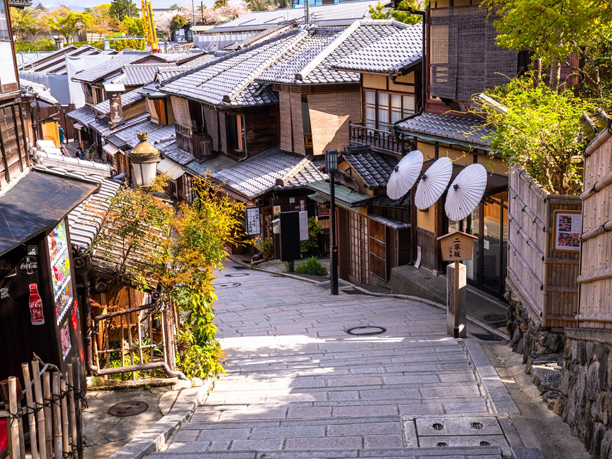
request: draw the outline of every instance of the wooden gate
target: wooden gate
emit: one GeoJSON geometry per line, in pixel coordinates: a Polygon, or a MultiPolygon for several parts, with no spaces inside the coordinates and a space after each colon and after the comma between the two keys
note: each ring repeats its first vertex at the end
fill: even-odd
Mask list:
{"type": "Polygon", "coordinates": [[[368,218],[353,211],[348,211],[348,218],[349,238],[348,243],[348,265],[349,269],[348,276],[350,281],[359,284],[370,283],[369,252],[369,235],[368,218]]]}
{"type": "Polygon", "coordinates": [[[30,451],[26,455],[33,459],[59,459],[73,457],[83,458],[83,445],[81,405],[85,400],[81,393],[79,361],[75,356],[64,375],[55,365],[45,364],[35,354],[30,366],[27,362],[22,364],[23,378],[25,386],[22,391],[18,377],[8,377],[6,388],[9,407],[8,411],[0,411],[0,417],[7,418],[7,430],[9,442],[9,458],[14,459],[26,459],[23,422],[27,419],[30,438],[30,451]]]}
{"type": "Polygon", "coordinates": [[[387,227],[383,224],[373,219],[369,219],[369,224],[370,236],[369,240],[370,250],[370,260],[371,276],[375,276],[384,282],[388,280],[391,267],[389,265],[390,254],[389,245],[387,241],[387,227]]]}

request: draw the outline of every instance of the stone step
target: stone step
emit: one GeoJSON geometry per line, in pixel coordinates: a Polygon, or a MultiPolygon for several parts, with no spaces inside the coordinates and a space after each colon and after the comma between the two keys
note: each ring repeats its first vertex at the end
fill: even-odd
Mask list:
{"type": "Polygon", "coordinates": [[[152,453],[149,457],[163,459],[195,459],[199,458],[214,459],[342,459],[351,458],[390,459],[394,458],[431,459],[435,458],[444,459],[502,459],[501,448],[494,446],[487,446],[483,447],[451,447],[414,448],[357,449],[327,450],[308,449],[291,451],[252,450],[242,451],[211,451],[189,452],[172,452],[152,453]]]}

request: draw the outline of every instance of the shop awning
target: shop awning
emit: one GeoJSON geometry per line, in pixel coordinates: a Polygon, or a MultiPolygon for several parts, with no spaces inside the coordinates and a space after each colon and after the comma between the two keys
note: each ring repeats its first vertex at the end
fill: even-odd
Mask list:
{"type": "Polygon", "coordinates": [[[110,143],[107,143],[103,148],[104,151],[109,154],[112,155],[116,154],[119,150],[116,146],[110,143]]]}
{"type": "Polygon", "coordinates": [[[82,124],[78,122],[76,122],[73,124],[73,128],[75,129],[79,129],[79,130],[84,128],[85,126],[82,124]]]}
{"type": "Polygon", "coordinates": [[[325,204],[330,202],[330,197],[319,192],[315,192],[317,193],[308,196],[308,198],[309,198],[321,204],[325,204]]]}
{"type": "Polygon", "coordinates": [[[161,162],[157,164],[157,169],[158,173],[162,174],[166,174],[173,180],[175,180],[182,176],[185,172],[182,166],[173,161],[168,158],[164,158],[161,162]]]}
{"type": "Polygon", "coordinates": [[[51,173],[32,170],[10,189],[0,196],[0,255],[5,253],[24,243],[33,237],[54,227],[71,211],[99,188],[99,184],[69,178],[51,173]]]}
{"type": "MultiPolygon", "coordinates": [[[[374,196],[357,192],[343,185],[335,184],[335,199],[337,204],[347,208],[357,208],[365,205],[376,197],[374,196]]],[[[329,196],[330,191],[329,186],[329,182],[325,181],[319,181],[307,184],[307,187],[315,191],[324,196],[329,196]]]]}
{"type": "Polygon", "coordinates": [[[406,223],[390,218],[373,214],[368,214],[369,218],[378,222],[388,227],[395,229],[406,229],[411,227],[410,223],[406,223]]]}

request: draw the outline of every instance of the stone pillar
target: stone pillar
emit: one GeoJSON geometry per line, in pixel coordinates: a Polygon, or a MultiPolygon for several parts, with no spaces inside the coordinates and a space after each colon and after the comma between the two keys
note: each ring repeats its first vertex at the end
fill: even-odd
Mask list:
{"type": "MultiPolygon", "coordinates": [[[[450,337],[454,336],[455,318],[455,263],[450,263],[447,267],[446,275],[447,279],[447,333],[450,337]]],[[[466,338],[466,296],[467,292],[466,285],[466,265],[459,263],[459,281],[458,285],[459,299],[459,338],[466,338]]]]}

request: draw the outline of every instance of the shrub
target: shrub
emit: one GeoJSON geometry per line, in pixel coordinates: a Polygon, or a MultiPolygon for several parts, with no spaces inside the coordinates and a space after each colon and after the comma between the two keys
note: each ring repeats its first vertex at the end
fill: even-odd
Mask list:
{"type": "Polygon", "coordinates": [[[317,276],[327,276],[327,270],[319,260],[315,257],[311,257],[297,265],[295,268],[295,272],[301,274],[305,274],[317,276]]]}
{"type": "Polygon", "coordinates": [[[26,52],[54,51],[56,50],[55,43],[51,40],[37,40],[33,42],[15,42],[15,49],[17,53],[26,52]]]}

